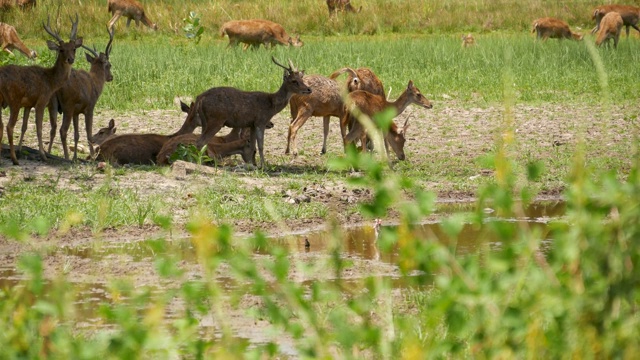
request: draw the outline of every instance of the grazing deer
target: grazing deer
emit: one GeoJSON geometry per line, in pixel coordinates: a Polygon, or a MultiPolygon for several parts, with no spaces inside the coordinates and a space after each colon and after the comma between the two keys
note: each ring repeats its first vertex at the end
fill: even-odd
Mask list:
{"type": "Polygon", "coordinates": [[[303,82],[304,72],[296,69],[290,60],[288,68],[280,64],[272,57],[273,62],[284,69],[283,81],[278,91],[274,93],[268,93],[256,91],[249,92],[230,87],[220,87],[212,88],[197,96],[195,105],[202,123],[202,134],[197,143],[199,149],[205,144],[209,143],[210,139],[224,126],[235,128],[251,127],[251,145],[254,150],[257,142],[261,163],[261,168],[264,168],[264,132],[272,117],[283,109],[288,103],[293,94],[310,94],[312,90],[303,82]]]}
{"type": "MultiPolygon", "coordinates": [[[[83,47],[92,54],[86,54],[86,59],[91,65],[89,72],[82,70],[73,69],[67,83],[52,96],[49,105],[49,110],[51,127],[48,151],[50,154],[55,136],[57,123],[57,113],[63,113],[63,120],[60,129],[60,135],[65,159],[69,160],[69,155],[67,143],[67,134],[72,119],[74,128],[74,148],[73,161],[77,160],[77,147],[79,139],[79,114],[84,115],[86,133],[88,142],[92,144],[92,130],[94,109],[103,89],[105,83],[113,80],[109,58],[111,52],[114,35],[113,28],[109,32],[109,41],[106,46],[104,53],[99,53],[94,49],[84,46],[83,47]]],[[[93,147],[89,146],[91,158],[93,158],[93,147]]]]}
{"type": "MultiPolygon", "coordinates": [[[[321,153],[325,155],[329,128],[330,117],[334,116],[340,119],[344,114],[345,108],[340,86],[334,79],[344,73],[348,73],[347,89],[349,92],[357,90],[365,90],[375,94],[384,95],[384,90],[381,82],[371,70],[366,68],[361,68],[354,70],[350,68],[343,68],[335,72],[328,78],[318,75],[305,76],[305,83],[312,89],[312,93],[307,95],[295,94],[291,97],[289,104],[292,118],[289,128],[287,147],[284,154],[289,154],[291,149],[293,156],[297,155],[296,134],[311,116],[323,116],[323,144],[321,153]]],[[[346,128],[341,127],[342,139],[346,134],[346,128]]]]}
{"type": "Polygon", "coordinates": [[[36,0],[0,0],[0,10],[9,10],[13,8],[14,7],[20,8],[21,10],[25,10],[30,9],[36,6],[36,0]]]}
{"type": "Polygon", "coordinates": [[[181,107],[182,111],[187,113],[187,117],[179,130],[171,135],[147,134],[129,134],[115,135],[107,138],[98,148],[96,158],[97,161],[106,161],[115,164],[123,165],[128,164],[145,164],[152,165],[156,160],[158,154],[166,142],[173,137],[191,133],[200,125],[200,119],[194,110],[194,106],[193,102],[190,107],[181,101],[181,107]]]}
{"type": "Polygon", "coordinates": [[[2,50],[8,53],[13,55],[12,50],[18,50],[30,59],[33,59],[37,57],[37,53],[33,50],[28,49],[28,47],[22,42],[17,33],[15,27],[5,23],[0,22],[0,39],[2,50]]]}
{"type": "Polygon", "coordinates": [[[640,20],[640,8],[632,6],[626,5],[604,5],[596,8],[593,13],[592,19],[596,21],[596,25],[591,32],[592,34],[598,32],[600,29],[600,25],[603,18],[606,14],[612,12],[616,12],[620,14],[622,18],[626,33],[627,39],[629,36],[629,28],[632,27],[640,33],[640,28],[636,25],[640,20]]]}
{"type": "Polygon", "coordinates": [[[350,0],[328,0],[326,1],[330,16],[336,15],[337,11],[347,12],[358,13],[362,10],[362,6],[357,10],[351,5],[350,0]]]}
{"type": "Polygon", "coordinates": [[[619,38],[623,24],[623,20],[621,15],[616,12],[609,12],[601,19],[599,32],[598,32],[596,41],[596,45],[600,47],[603,43],[609,46],[609,41],[613,38],[614,44],[614,48],[617,48],[619,38]]]}
{"type": "Polygon", "coordinates": [[[464,35],[461,37],[462,43],[462,47],[465,48],[475,46],[475,39],[471,33],[464,35]]]}
{"type": "MultiPolygon", "coordinates": [[[[226,157],[236,154],[241,154],[244,162],[249,163],[253,160],[254,150],[250,145],[248,136],[244,136],[239,138],[227,141],[221,141],[225,139],[221,137],[215,137],[207,145],[207,156],[217,162],[226,157]]],[[[195,145],[199,137],[197,134],[184,134],[170,139],[166,142],[160,151],[157,156],[157,165],[166,165],[170,164],[170,158],[176,151],[179,145],[195,145]]]]}
{"type": "MultiPolygon", "coordinates": [[[[389,108],[395,108],[395,116],[400,114],[411,104],[415,104],[427,109],[431,109],[432,105],[428,99],[422,95],[419,89],[415,87],[412,81],[409,81],[408,86],[396,101],[392,102],[387,101],[384,96],[372,94],[368,92],[360,90],[349,93],[347,97],[347,105],[348,111],[341,121],[347,123],[351,122],[354,125],[344,139],[345,149],[348,144],[360,139],[364,151],[367,137],[366,131],[360,121],[352,120],[356,108],[363,114],[370,117],[389,108]]],[[[404,146],[406,139],[405,135],[408,127],[408,118],[402,128],[398,128],[392,121],[391,126],[388,130],[383,130],[384,141],[388,153],[388,145],[392,148],[400,161],[405,159],[404,146]]]]}
{"type": "Polygon", "coordinates": [[[580,41],[583,37],[583,35],[572,32],[567,23],[559,19],[548,17],[536,19],[533,23],[532,33],[537,33],[537,39],[547,40],[548,38],[571,39],[580,41]]]}
{"type": "Polygon", "coordinates": [[[120,17],[123,16],[127,18],[126,26],[130,27],[131,20],[135,21],[136,26],[139,26],[141,22],[148,27],[154,30],[158,30],[157,24],[151,22],[149,18],[146,15],[143,7],[137,0],[108,0],[108,11],[113,15],[108,24],[109,29],[111,30],[120,17]]]}
{"type": "Polygon", "coordinates": [[[226,34],[229,38],[229,42],[228,47],[234,47],[241,43],[245,44],[244,47],[245,51],[250,45],[253,49],[257,49],[261,45],[267,47],[279,44],[286,46],[300,47],[304,45],[299,35],[294,38],[288,35],[282,26],[276,23],[270,21],[258,19],[252,20],[235,20],[224,23],[220,29],[220,33],[223,38],[226,34]]]}
{"type": "MultiPolygon", "coordinates": [[[[47,159],[42,140],[42,125],[44,110],[53,94],[64,85],[71,73],[71,67],[75,60],[76,49],[82,45],[82,38],[76,39],[78,20],[76,15],[76,21],[72,23],[72,28],[69,42],[64,42],[57,33],[52,31],[49,26],[49,22],[43,26],[46,31],[59,42],[47,41],[49,49],[59,52],[53,68],[44,68],[36,65],[28,66],[7,65],[0,68],[0,104],[4,109],[7,105],[10,109],[10,117],[6,128],[9,141],[11,158],[14,165],[20,164],[16,157],[13,142],[13,132],[21,108],[29,109],[35,107],[36,126],[39,149],[42,159],[47,159]]],[[[2,122],[0,113],[0,144],[2,139],[2,122]]]]}

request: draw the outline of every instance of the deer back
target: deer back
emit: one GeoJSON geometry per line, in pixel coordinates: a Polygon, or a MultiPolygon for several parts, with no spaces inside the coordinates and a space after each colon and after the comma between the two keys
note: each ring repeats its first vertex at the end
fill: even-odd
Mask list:
{"type": "Polygon", "coordinates": [[[294,94],[289,101],[292,117],[295,118],[301,109],[311,112],[311,116],[336,116],[340,117],[344,111],[344,105],[340,89],[340,85],[334,80],[320,75],[308,75],[304,77],[304,81],[312,90],[311,94],[294,94]]]}

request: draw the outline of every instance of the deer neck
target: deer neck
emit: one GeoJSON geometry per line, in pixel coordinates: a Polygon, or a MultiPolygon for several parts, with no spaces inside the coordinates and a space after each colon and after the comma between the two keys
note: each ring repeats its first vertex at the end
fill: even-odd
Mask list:
{"type": "Polygon", "coordinates": [[[395,101],[390,103],[396,110],[396,115],[400,114],[411,104],[411,100],[407,91],[405,91],[395,101]]]}
{"type": "Polygon", "coordinates": [[[294,95],[285,88],[284,82],[276,93],[270,94],[270,97],[273,109],[273,114],[277,114],[285,108],[289,102],[290,98],[294,95]]]}
{"type": "Polygon", "coordinates": [[[72,65],[68,64],[64,58],[59,54],[57,55],[56,61],[53,67],[48,69],[51,76],[48,77],[52,84],[59,84],[58,88],[63,86],[63,85],[69,78],[72,69],[72,65]]]}

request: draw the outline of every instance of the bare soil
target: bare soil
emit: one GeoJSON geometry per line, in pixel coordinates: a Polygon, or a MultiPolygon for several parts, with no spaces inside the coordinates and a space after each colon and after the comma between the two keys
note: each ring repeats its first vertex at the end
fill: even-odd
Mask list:
{"type": "MultiPolygon", "coordinates": [[[[427,189],[435,192],[440,202],[465,202],[474,200],[473,180],[492,175],[491,171],[483,168],[476,159],[494,150],[497,137],[501,137],[510,120],[516,131],[517,145],[513,150],[516,157],[538,159],[560,158],[558,153],[573,153],[583,136],[588,144],[589,158],[616,157],[621,159],[623,172],[630,167],[637,145],[638,126],[631,119],[637,119],[637,107],[619,105],[608,108],[584,104],[517,105],[513,110],[513,117],[501,106],[464,106],[452,100],[435,103],[433,111],[411,107],[395,120],[400,125],[409,118],[406,164],[395,164],[423,169],[425,176],[417,181],[427,189]],[[454,171],[454,179],[444,176],[428,176],[430,172],[454,171]],[[464,181],[454,180],[457,175],[464,181]]],[[[171,235],[176,239],[185,235],[183,228],[187,214],[184,210],[192,200],[191,195],[216,180],[216,174],[221,171],[234,173],[249,187],[260,187],[268,191],[287,193],[287,174],[309,172],[324,173],[327,167],[327,156],[320,155],[322,135],[322,122],[320,118],[311,118],[298,133],[298,148],[301,154],[295,158],[284,154],[290,115],[286,109],[272,120],[276,126],[266,132],[265,151],[266,162],[271,166],[268,176],[255,176],[254,170],[245,168],[239,157],[228,160],[222,167],[205,171],[190,172],[183,163],[164,173],[157,171],[131,171],[119,177],[119,183],[149,194],[167,194],[175,205],[174,215],[178,230],[171,235]]],[[[13,269],[20,254],[29,251],[39,251],[45,254],[45,272],[51,279],[62,273],[73,283],[105,283],[108,279],[124,277],[139,285],[166,286],[154,271],[153,258],[135,259],[125,253],[115,254],[99,259],[86,258],[57,250],[63,247],[116,247],[120,244],[138,242],[160,232],[159,228],[149,225],[144,227],[109,229],[99,234],[77,227],[65,232],[55,231],[45,238],[35,237],[23,243],[0,238],[0,269],[13,269]]],[[[5,149],[0,170],[0,197],[3,188],[9,181],[37,181],[49,175],[58,178],[59,186],[75,186],[79,172],[96,173],[85,180],[98,187],[107,175],[95,171],[96,163],[88,162],[74,167],[54,160],[45,164],[37,158],[21,160],[20,166],[12,166],[5,149]]],[[[318,201],[325,205],[339,223],[348,226],[367,223],[359,214],[344,213],[343,208],[372,197],[368,189],[355,189],[340,181],[308,184],[299,194],[283,197],[283,201],[296,201],[295,197],[305,196],[311,201],[318,201]]],[[[182,112],[170,110],[118,114],[104,111],[96,115],[94,129],[105,126],[112,117],[116,120],[118,133],[141,132],[169,133],[180,126],[184,118],[182,112]]],[[[244,236],[260,228],[273,236],[322,229],[326,224],[326,218],[319,217],[281,223],[259,223],[243,220],[231,221],[236,233],[244,236]]],[[[268,323],[256,320],[239,310],[229,307],[233,329],[239,336],[261,341],[268,339],[268,323]]],[[[393,276],[399,271],[396,266],[378,260],[354,259],[354,266],[349,269],[349,277],[358,279],[375,274],[393,276]]],[[[328,255],[311,247],[311,252],[292,251],[292,262],[313,263],[326,261],[328,255]]],[[[337,120],[332,119],[328,151],[331,155],[343,152],[337,120]]],[[[540,198],[559,199],[564,188],[564,178],[548,182],[540,198]]],[[[298,273],[294,266],[291,278],[297,281],[331,278],[331,274],[319,272],[313,275],[298,273]]],[[[182,267],[194,278],[202,275],[198,264],[182,262],[182,267]]],[[[34,124],[30,123],[25,144],[37,149],[34,124]]],[[[248,296],[244,300],[246,307],[259,306],[259,299],[248,296]]],[[[391,213],[385,222],[394,223],[396,214],[391,213]]],[[[223,278],[229,276],[222,271],[219,276],[223,278]]],[[[277,341],[291,341],[284,338],[277,341]]]]}

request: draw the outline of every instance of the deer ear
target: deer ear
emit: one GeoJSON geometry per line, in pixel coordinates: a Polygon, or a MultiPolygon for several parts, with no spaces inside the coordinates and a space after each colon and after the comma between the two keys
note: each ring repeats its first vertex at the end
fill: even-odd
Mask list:
{"type": "Polygon", "coordinates": [[[181,101],[180,103],[181,107],[181,110],[186,113],[188,113],[190,111],[190,107],[185,103],[181,101]]]}
{"type": "Polygon", "coordinates": [[[74,41],[76,49],[82,46],[83,40],[83,38],[81,37],[79,38],[74,41]]]}
{"type": "Polygon", "coordinates": [[[111,119],[109,122],[108,127],[111,129],[115,128],[115,123],[114,119],[111,119]]]}
{"type": "Polygon", "coordinates": [[[89,53],[85,53],[87,61],[90,63],[94,63],[93,62],[95,58],[90,55],[89,53]]]}
{"type": "Polygon", "coordinates": [[[47,45],[50,50],[58,51],[59,49],[59,45],[53,41],[47,40],[47,45]]]}
{"type": "Polygon", "coordinates": [[[408,84],[407,88],[413,88],[414,86],[413,82],[412,81],[411,79],[408,84]]]}

